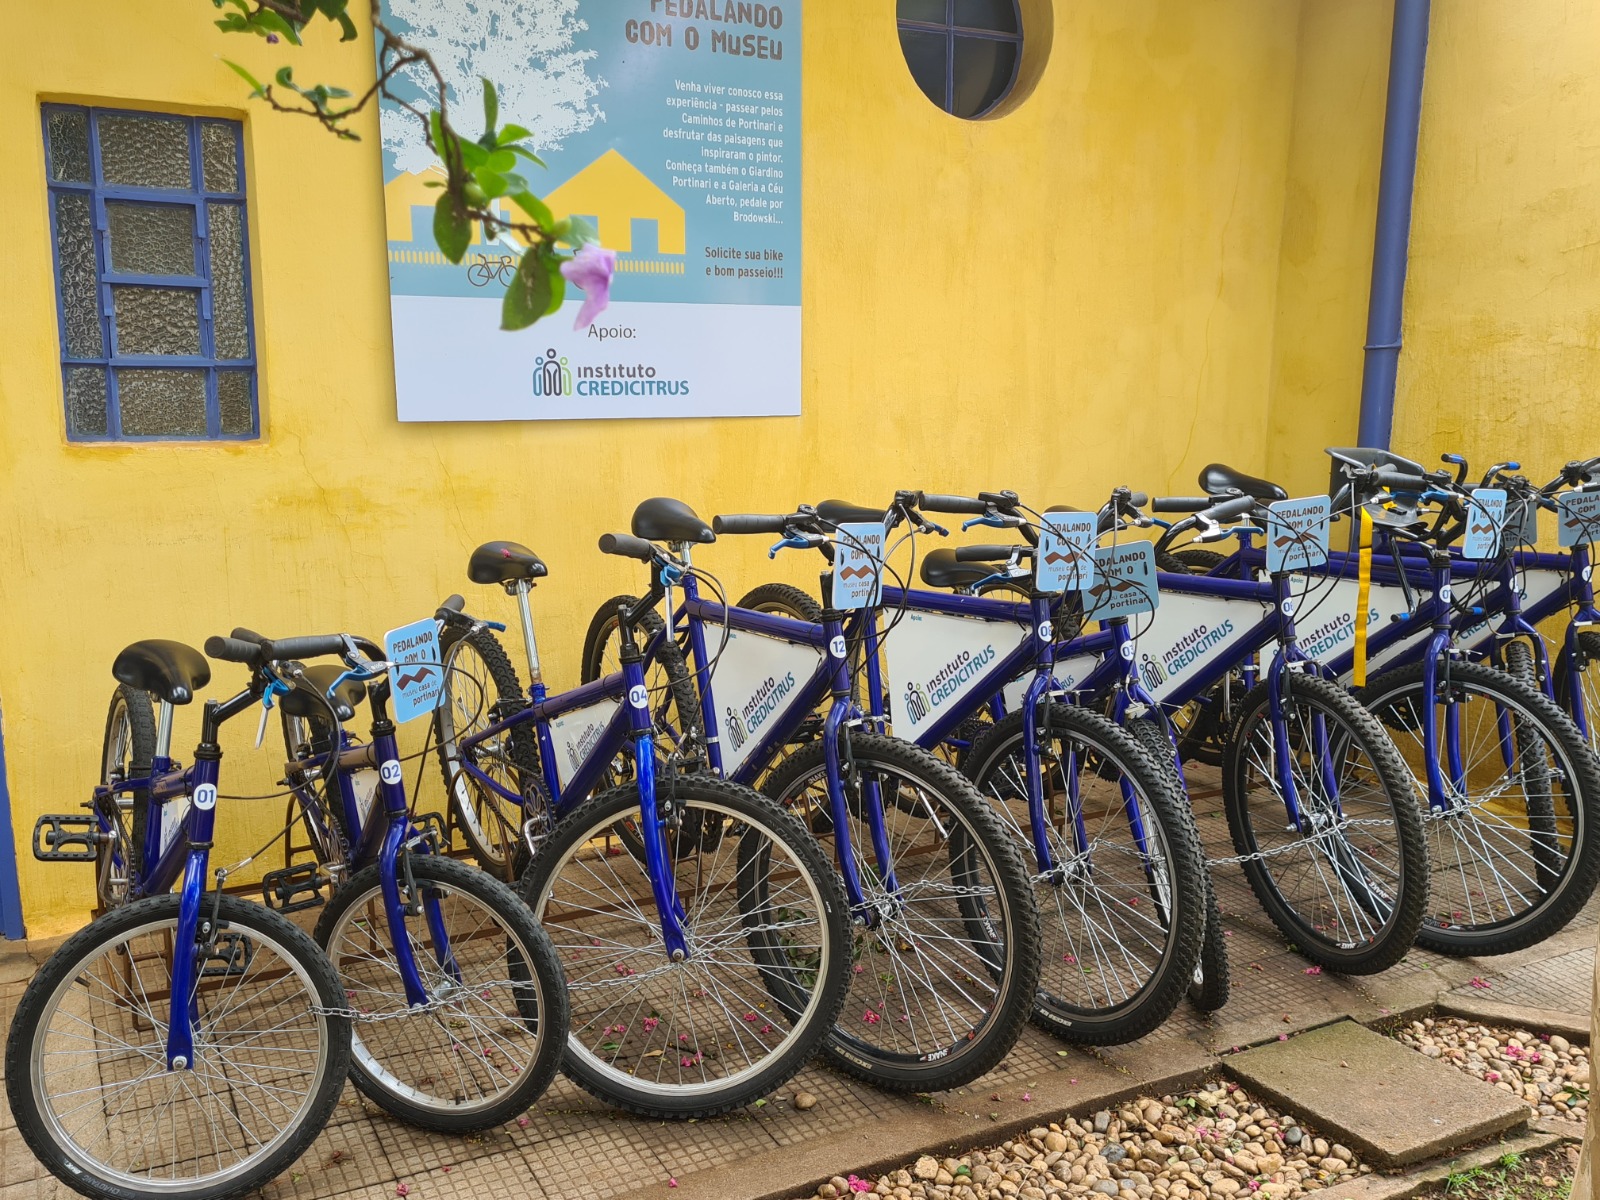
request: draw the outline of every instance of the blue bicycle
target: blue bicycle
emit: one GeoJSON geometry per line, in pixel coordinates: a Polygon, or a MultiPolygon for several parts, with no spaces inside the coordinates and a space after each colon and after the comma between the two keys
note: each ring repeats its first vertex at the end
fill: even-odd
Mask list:
{"type": "Polygon", "coordinates": [[[5,1081],[10,1108],[31,1151],[57,1178],[84,1195],[114,1200],[156,1196],[222,1200],[258,1189],[294,1162],[323,1128],[338,1100],[351,1061],[351,1037],[339,978],[316,943],[283,916],[224,893],[225,870],[207,890],[222,754],[218,741],[221,724],[258,705],[265,685],[259,674],[236,697],[205,703],[195,761],[186,768],[170,757],[173,712],[209,682],[210,668],[199,651],[172,641],[142,641],[125,648],[112,667],[120,684],[159,703],[159,722],[148,774],[95,789],[91,813],[42,817],[35,829],[35,855],[47,860],[94,861],[100,856],[100,813],[120,822],[119,795],[134,796],[128,824],[142,836],[123,845],[122,902],[64,943],[33,978],[18,1005],[6,1042],[5,1081]]]}
{"type": "MultiPolygon", "coordinates": [[[[658,736],[646,666],[651,612],[678,576],[663,554],[640,537],[607,534],[601,550],[651,565],[649,594],[615,613],[621,648],[620,670],[561,694],[550,693],[541,674],[529,594],[547,568],[532,551],[512,542],[489,543],[473,553],[468,572],[475,581],[505,587],[516,597],[532,681],[523,700],[498,703],[486,720],[462,720],[482,708],[485,691],[453,670],[438,715],[441,750],[453,798],[501,829],[498,846],[521,840],[530,858],[519,891],[553,940],[567,976],[572,1015],[564,1070],[580,1085],[618,1107],[660,1118],[708,1116],[751,1103],[789,1080],[814,1053],[839,1014],[849,980],[848,908],[837,878],[810,834],[797,819],[750,788],[691,770],[673,743],[658,736]],[[532,761],[517,757],[526,737],[534,746],[532,761]]],[[[712,530],[690,514],[663,509],[643,533],[675,541],[710,542],[712,530]]]]}

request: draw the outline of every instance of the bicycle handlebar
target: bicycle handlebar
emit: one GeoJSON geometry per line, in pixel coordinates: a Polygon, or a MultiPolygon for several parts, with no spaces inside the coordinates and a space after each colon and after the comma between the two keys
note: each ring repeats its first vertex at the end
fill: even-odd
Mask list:
{"type": "Polygon", "coordinates": [[[635,559],[642,562],[649,563],[654,561],[656,550],[652,543],[628,534],[608,533],[600,537],[598,547],[601,552],[610,555],[635,559]]]}
{"type": "Polygon", "coordinates": [[[1176,513],[1199,513],[1210,507],[1216,501],[1210,497],[1159,497],[1150,501],[1149,506],[1153,512],[1176,513]]]}
{"type": "Polygon", "coordinates": [[[985,515],[990,507],[983,500],[962,496],[924,493],[919,507],[926,511],[960,515],[985,515]]]}
{"type": "Polygon", "coordinates": [[[1034,555],[1034,548],[1027,545],[1009,545],[990,544],[961,546],[955,549],[955,561],[960,562],[996,562],[1008,560],[1014,553],[1025,558],[1034,555]]]}
{"type": "Polygon", "coordinates": [[[719,536],[725,535],[783,534],[792,521],[792,516],[769,514],[730,514],[714,516],[712,525],[713,531],[719,536]]]}
{"type": "Polygon", "coordinates": [[[260,643],[231,637],[212,636],[207,639],[204,645],[204,651],[208,657],[222,661],[233,662],[253,666],[259,665],[264,658],[260,643]]]}

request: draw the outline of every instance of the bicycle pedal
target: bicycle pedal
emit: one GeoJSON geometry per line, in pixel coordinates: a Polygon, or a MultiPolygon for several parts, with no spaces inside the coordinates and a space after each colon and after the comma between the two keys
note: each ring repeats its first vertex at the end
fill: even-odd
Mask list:
{"type": "Polygon", "coordinates": [[[261,887],[264,902],[269,909],[285,914],[320,907],[327,902],[322,894],[323,880],[318,863],[310,862],[270,871],[263,876],[261,887]]]}
{"type": "Polygon", "coordinates": [[[450,834],[444,818],[439,812],[427,812],[415,815],[412,819],[412,827],[419,834],[430,841],[438,852],[447,853],[451,844],[450,834]]]}
{"type": "Polygon", "coordinates": [[[47,814],[38,818],[33,831],[33,855],[39,861],[89,862],[97,859],[100,835],[95,817],[87,815],[61,814],[47,814]]]}
{"type": "Polygon", "coordinates": [[[254,953],[254,943],[247,935],[235,932],[218,933],[201,966],[200,974],[201,978],[221,978],[241,976],[250,966],[254,953]]]}

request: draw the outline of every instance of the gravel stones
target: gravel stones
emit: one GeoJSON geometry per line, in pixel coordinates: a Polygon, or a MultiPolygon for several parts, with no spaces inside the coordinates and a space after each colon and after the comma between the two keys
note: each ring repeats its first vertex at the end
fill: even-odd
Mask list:
{"type": "Polygon", "coordinates": [[[1480,1025],[1460,1018],[1442,1017],[1410,1022],[1395,1035],[1399,1042],[1520,1098],[1536,1116],[1580,1123],[1587,1121],[1591,1066],[1588,1048],[1575,1045],[1562,1035],[1543,1036],[1532,1032],[1480,1025]]]}
{"type": "Polygon", "coordinates": [[[1296,1120],[1256,1104],[1242,1089],[1220,1083],[1179,1097],[1140,1098],[1122,1107],[1036,1127],[999,1146],[941,1160],[925,1155],[909,1167],[855,1185],[892,1200],[1126,1200],[1290,1200],[1369,1172],[1349,1150],[1303,1133],[1296,1120]]]}

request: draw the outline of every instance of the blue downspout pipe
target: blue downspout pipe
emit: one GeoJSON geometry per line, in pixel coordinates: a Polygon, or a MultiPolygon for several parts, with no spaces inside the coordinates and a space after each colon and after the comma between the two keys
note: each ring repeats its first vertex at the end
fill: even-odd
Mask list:
{"type": "Polygon", "coordinates": [[[1370,299],[1357,444],[1368,447],[1389,448],[1392,430],[1398,363],[1401,346],[1403,309],[1431,0],[1395,0],[1370,299]]]}

